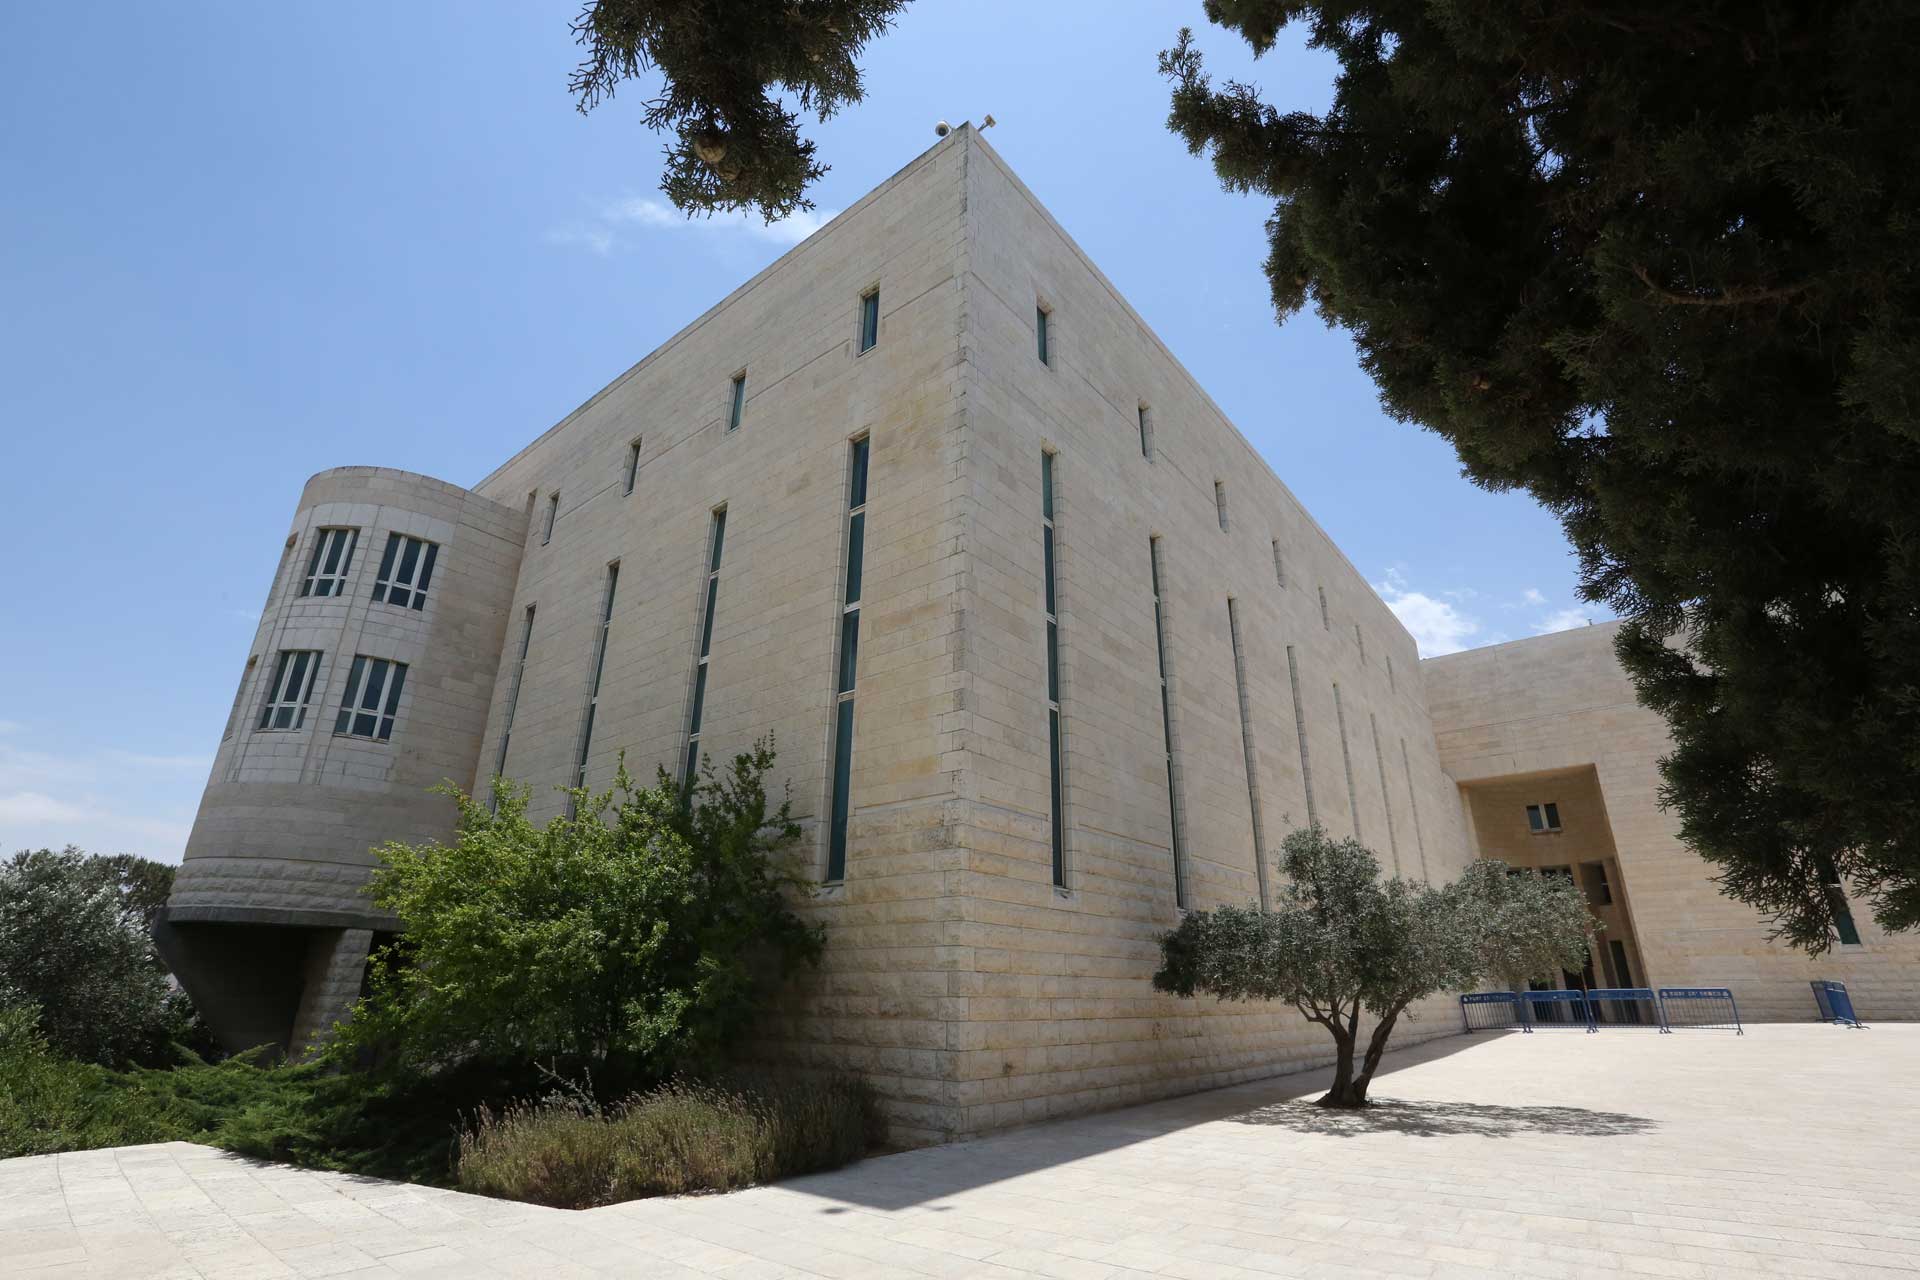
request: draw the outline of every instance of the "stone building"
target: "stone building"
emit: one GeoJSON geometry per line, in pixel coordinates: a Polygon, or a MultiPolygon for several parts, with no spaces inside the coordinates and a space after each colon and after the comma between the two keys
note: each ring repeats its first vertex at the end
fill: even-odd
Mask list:
{"type": "MultiPolygon", "coordinates": [[[[1326,1035],[1280,1008],[1181,1001],[1151,991],[1158,939],[1183,908],[1267,898],[1284,833],[1311,820],[1366,841],[1400,874],[1443,881],[1477,853],[1605,869],[1634,981],[1732,981],[1756,1010],[1802,1015],[1806,965],[1769,949],[1751,916],[1719,899],[1651,802],[1660,726],[1629,704],[1600,629],[1421,663],[1409,634],[1255,451],[991,148],[963,126],[714,307],[472,488],[369,467],[322,472],[302,494],[161,934],[182,977],[229,1043],[306,1043],[355,993],[368,948],[391,927],[360,894],[374,842],[450,835],[452,806],[426,789],[445,779],[479,791],[496,772],[533,786],[535,818],[559,811],[564,784],[606,785],[621,750],[642,771],[775,738],[821,888],[804,905],[830,932],[824,964],[764,1035],[768,1054],[864,1072],[887,1100],[897,1137],[928,1140],[1270,1074],[1325,1058],[1326,1035]],[[1540,802],[1558,804],[1556,828],[1531,844],[1512,824],[1540,802]]],[[[1871,937],[1847,968],[1869,1009],[1913,1012],[1916,949],[1871,937]]],[[[1437,999],[1401,1035],[1407,1040],[1453,1032],[1457,1013],[1437,999]]]]}

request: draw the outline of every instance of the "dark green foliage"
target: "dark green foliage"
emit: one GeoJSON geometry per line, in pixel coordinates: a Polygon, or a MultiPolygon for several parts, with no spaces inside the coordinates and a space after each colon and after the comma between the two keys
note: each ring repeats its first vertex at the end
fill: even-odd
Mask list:
{"type": "Polygon", "coordinates": [[[501,783],[495,812],[456,791],[461,823],[453,845],[382,846],[369,893],[404,924],[403,941],[376,954],[370,966],[371,993],[334,1043],[340,1061],[371,1050],[396,1067],[429,1073],[461,1062],[544,1063],[566,1075],[586,1072],[610,1090],[657,1081],[676,1071],[713,1069],[798,967],[818,961],[822,932],[796,918],[783,895],[802,884],[784,864],[798,832],[785,800],[772,809],[763,786],[774,752],[763,742],[717,776],[709,763],[687,793],[663,773],[653,788],[637,789],[622,766],[611,792],[575,795],[577,814],[536,827],[525,817],[526,793],[501,783]]]}
{"type": "Polygon", "coordinates": [[[1560,880],[1507,894],[1504,863],[1476,864],[1444,889],[1396,877],[1381,881],[1376,855],[1353,839],[1335,841],[1317,826],[1292,832],[1284,842],[1282,864],[1288,883],[1271,911],[1231,906],[1189,913],[1162,940],[1163,966],[1153,979],[1156,988],[1183,996],[1207,994],[1230,1000],[1282,1000],[1328,1030],[1336,1045],[1335,1080],[1320,1106],[1364,1107],[1370,1082],[1398,1019],[1410,1005],[1438,992],[1468,988],[1495,962],[1535,973],[1568,958],[1579,964],[1594,923],[1576,889],[1560,880]],[[1357,1068],[1354,1060],[1363,1009],[1376,1019],[1357,1068]]]}
{"type": "Polygon", "coordinates": [[[649,1196],[725,1190],[840,1166],[860,1158],[885,1133],[870,1089],[848,1076],[788,1081],[765,1079],[715,1084],[673,1081],[604,1110],[588,1101],[560,1097],[480,1113],[459,1140],[458,1184],[462,1190],[563,1208],[586,1208],[649,1196]]]}
{"type": "Polygon", "coordinates": [[[1444,892],[1398,877],[1382,882],[1374,854],[1354,840],[1334,841],[1318,826],[1292,832],[1284,842],[1282,864],[1287,881],[1271,912],[1232,906],[1188,913],[1163,940],[1163,966],[1154,979],[1156,988],[1185,996],[1211,994],[1232,1000],[1285,1000],[1335,1039],[1337,1057],[1334,1084],[1320,1102],[1326,1106],[1364,1106],[1369,1083],[1398,1018],[1409,1004],[1444,988],[1466,986],[1475,972],[1475,937],[1444,892]],[[1362,1009],[1372,1013],[1377,1021],[1357,1074],[1354,1057],[1362,1009]]]}
{"type": "Polygon", "coordinates": [[[657,68],[664,80],[660,94],[646,102],[644,120],[650,130],[672,129],[661,190],[686,213],[755,208],[770,222],[813,205],[805,189],[828,170],[814,158],[816,145],[800,136],[797,113],[782,94],[823,120],[863,96],[857,58],[868,41],[886,31],[904,0],[590,0],[573,26],[586,55],[569,85],[583,114],[612,96],[621,82],[657,68]]]}
{"type": "Polygon", "coordinates": [[[91,857],[70,846],[58,853],[45,849],[20,852],[0,864],[0,1003],[31,1006],[40,1030],[60,1054],[106,1065],[166,1059],[171,1040],[187,1031],[191,1015],[183,997],[171,992],[148,935],[150,919],[170,888],[173,868],[124,855],[111,858],[91,857]]]}
{"type": "Polygon", "coordinates": [[[1582,560],[1582,593],[1626,618],[1618,650],[1642,697],[1674,730],[1663,790],[1689,844],[1718,866],[1725,891],[1773,916],[1784,938],[1817,952],[1831,940],[1833,872],[1869,894],[1885,928],[1920,924],[1920,831],[1901,802],[1920,786],[1920,318],[1920,130],[1920,7],[1863,0],[1597,6],[1565,0],[1371,1],[1207,0],[1206,15],[1264,51],[1284,24],[1300,21],[1341,63],[1335,103],[1325,116],[1274,111],[1250,85],[1211,86],[1186,35],[1161,61],[1174,86],[1171,125],[1232,189],[1276,197],[1266,271],[1282,318],[1307,305],[1351,331],[1388,411],[1452,441],[1471,479],[1493,490],[1524,488],[1557,514],[1582,560]]]}

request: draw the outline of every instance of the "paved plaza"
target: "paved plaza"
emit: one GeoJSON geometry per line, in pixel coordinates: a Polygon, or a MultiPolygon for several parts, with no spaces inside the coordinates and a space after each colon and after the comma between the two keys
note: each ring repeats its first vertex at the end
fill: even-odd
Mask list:
{"type": "Polygon", "coordinates": [[[0,1161],[0,1274],[30,1277],[499,1277],[880,1277],[1251,1280],[1276,1276],[1567,1276],[1582,1275],[1904,1277],[1920,1276],[1920,1025],[1882,1025],[1866,1032],[1811,1025],[1761,1025],[1741,1037],[1719,1032],[1454,1036],[1393,1055],[1373,1090],[1384,1105],[1366,1114],[1329,1114],[1306,1105],[1324,1076],[1317,1072],[864,1161],[845,1170],[736,1194],[650,1201],[575,1213],[244,1160],[185,1143],[0,1161]]]}

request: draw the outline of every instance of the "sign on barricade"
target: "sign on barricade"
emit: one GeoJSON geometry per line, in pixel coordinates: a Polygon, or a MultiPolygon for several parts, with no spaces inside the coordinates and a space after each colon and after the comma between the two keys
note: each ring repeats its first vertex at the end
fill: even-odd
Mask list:
{"type": "Polygon", "coordinates": [[[1726,988],[1661,988],[1658,993],[1663,1022],[1669,1030],[1694,1029],[1733,1029],[1738,1034],[1744,1034],[1732,992],[1726,988]]]}

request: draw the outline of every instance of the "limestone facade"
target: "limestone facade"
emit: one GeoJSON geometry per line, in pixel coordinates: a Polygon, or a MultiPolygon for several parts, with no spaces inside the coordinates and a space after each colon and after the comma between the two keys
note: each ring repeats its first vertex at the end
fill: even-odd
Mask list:
{"type": "MultiPolygon", "coordinates": [[[[1151,991],[1158,936],[1190,908],[1277,893],[1280,840],[1310,819],[1369,842],[1400,873],[1442,882],[1476,853],[1461,788],[1462,728],[1481,712],[1450,693],[1453,667],[1419,662],[1412,639],[1279,479],[992,149],[964,126],[715,306],[469,490],[368,468],[324,473],[309,485],[166,923],[194,989],[218,995],[229,957],[276,945],[287,951],[230,1036],[326,1024],[318,999],[287,999],[313,973],[339,1003],[362,933],[393,928],[357,899],[372,843],[450,835],[451,810],[425,789],[443,778],[482,791],[496,771],[532,787],[535,819],[558,813],[575,778],[604,788],[622,751],[634,773],[682,768],[698,706],[700,747],[718,761],[771,734],[821,887],[799,907],[828,926],[826,960],[766,1029],[759,1050],[793,1063],[860,1070],[885,1098],[898,1139],[931,1140],[1267,1075],[1327,1058],[1325,1032],[1278,1008],[1181,1001],[1151,991]],[[408,618],[368,601],[366,578],[319,606],[292,595],[318,528],[361,525],[363,557],[401,520],[435,521],[445,582],[408,618]],[[389,741],[333,738],[342,658],[377,649],[413,664],[389,741]],[[287,646],[326,650],[329,672],[303,731],[259,729],[270,660],[287,646]],[[835,762],[851,715],[843,873],[834,864],[835,762]],[[313,931],[288,952],[271,928],[313,931]]],[[[1634,902],[1672,889],[1628,857],[1634,828],[1612,821],[1634,902]]],[[[1408,1041],[1455,1030],[1452,1003],[1437,999],[1400,1033],[1408,1041]]]]}
{"type": "Polygon", "coordinates": [[[1718,893],[1708,865],[1677,839],[1677,820],[1660,808],[1658,760],[1670,747],[1665,724],[1639,704],[1611,649],[1616,623],[1448,655],[1421,663],[1443,768],[1459,783],[1470,840],[1479,853],[1527,866],[1570,865],[1611,857],[1617,862],[1615,920],[1601,939],[1628,935],[1639,958],[1637,980],[1659,986],[1723,986],[1732,990],[1745,1017],[1797,1021],[1814,1015],[1810,979],[1842,980],[1864,1019],[1920,1019],[1920,936],[1888,936],[1875,925],[1863,897],[1850,893],[1852,916],[1861,939],[1814,960],[1770,941],[1768,923],[1751,909],[1718,893]],[[1528,831],[1525,806],[1561,798],[1562,832],[1536,835],[1528,831]]]}

